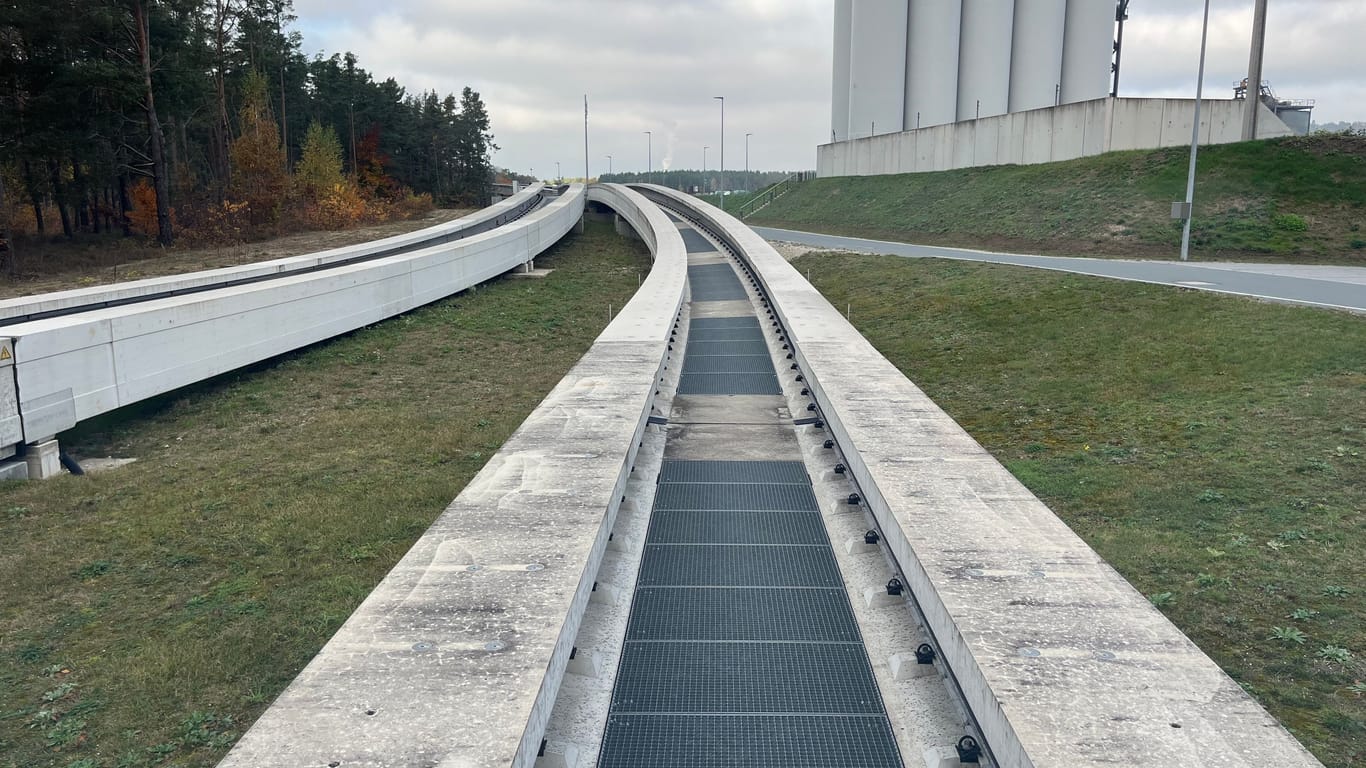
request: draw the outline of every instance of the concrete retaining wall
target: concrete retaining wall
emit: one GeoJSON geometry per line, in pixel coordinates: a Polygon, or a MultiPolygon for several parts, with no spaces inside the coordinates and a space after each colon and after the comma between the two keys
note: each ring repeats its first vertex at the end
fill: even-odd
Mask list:
{"type": "Polygon", "coordinates": [[[1000,765],[1025,768],[1221,766],[1240,768],[1321,766],[1293,737],[985,450],[860,335],[857,330],[760,236],[720,210],[673,191],[655,188],[685,204],[733,240],[755,270],[794,345],[795,357],[852,473],[1000,765]]]}
{"type": "Polygon", "coordinates": [[[641,287],[579,362],[499,450],[314,659],[220,763],[221,768],[435,766],[454,768],[528,768],[533,765],[650,411],[655,387],[666,360],[669,335],[686,290],[686,253],[681,236],[661,211],[636,193],[616,185],[594,185],[589,198],[612,207],[636,227],[654,254],[655,265],[641,287]]]}
{"type": "MultiPolygon", "coordinates": [[[[1092,156],[1111,151],[1187,146],[1191,140],[1195,100],[1171,99],[1124,99],[1106,98],[1076,103],[846,141],[818,146],[817,169],[821,177],[913,173],[1005,164],[1034,164],[1092,156]]],[[[1255,103],[1241,100],[1206,100],[1201,107],[1201,144],[1240,142],[1244,105],[1255,103]]],[[[1260,139],[1294,135],[1265,105],[1255,102],[1261,111],[1258,134],[1260,139]]]]}

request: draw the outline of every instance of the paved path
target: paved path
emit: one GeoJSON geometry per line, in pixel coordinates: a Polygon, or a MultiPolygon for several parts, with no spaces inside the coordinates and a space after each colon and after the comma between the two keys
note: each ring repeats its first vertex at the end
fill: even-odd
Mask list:
{"type": "Polygon", "coordinates": [[[1194,262],[1106,259],[1011,254],[863,239],[754,226],[756,232],[768,240],[790,242],[816,247],[894,255],[912,258],[933,257],[998,263],[1063,271],[1095,276],[1182,287],[1265,299],[1279,302],[1339,309],[1366,314],[1366,267],[1248,264],[1221,262],[1194,262]]]}

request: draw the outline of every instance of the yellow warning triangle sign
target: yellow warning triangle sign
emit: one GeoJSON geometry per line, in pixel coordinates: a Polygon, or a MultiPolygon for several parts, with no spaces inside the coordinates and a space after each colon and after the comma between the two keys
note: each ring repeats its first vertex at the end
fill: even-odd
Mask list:
{"type": "Polygon", "coordinates": [[[8,360],[12,358],[11,352],[8,346],[0,347],[0,360],[8,360]]]}

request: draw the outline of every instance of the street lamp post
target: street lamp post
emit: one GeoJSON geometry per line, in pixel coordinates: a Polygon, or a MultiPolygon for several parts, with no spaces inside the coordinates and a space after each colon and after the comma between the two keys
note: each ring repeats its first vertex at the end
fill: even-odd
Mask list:
{"type": "Polygon", "coordinates": [[[703,194],[706,194],[708,185],[706,173],[707,161],[707,152],[710,146],[704,145],[703,150],[702,175],[702,187],[703,194]]]}
{"type": "Polygon", "coordinates": [[[724,138],[724,126],[725,96],[714,96],[713,98],[720,101],[720,165],[719,169],[720,173],[720,207],[723,211],[725,200],[724,195],[725,187],[724,138]]]}
{"type": "Polygon", "coordinates": [[[559,161],[555,161],[556,166],[557,170],[556,179],[558,184],[561,180],[562,182],[561,164],[559,161]]]}
{"type": "Polygon", "coordinates": [[[749,181],[748,176],[750,168],[749,165],[749,138],[754,134],[750,133],[745,133],[745,161],[746,183],[747,186],[749,181]]]}
{"type": "Polygon", "coordinates": [[[1196,100],[1186,195],[1183,209],[1184,221],[1180,259],[1183,261],[1188,261],[1193,209],[1193,198],[1200,126],[1200,118],[1209,16],[1209,0],[1205,0],[1199,63],[1196,100]]]}
{"type": "Polygon", "coordinates": [[[612,155],[609,154],[605,156],[609,161],[609,176],[612,175],[612,155]]]}
{"type": "Polygon", "coordinates": [[[647,166],[646,183],[652,183],[651,177],[652,175],[652,131],[644,131],[644,134],[647,135],[647,166]]]}

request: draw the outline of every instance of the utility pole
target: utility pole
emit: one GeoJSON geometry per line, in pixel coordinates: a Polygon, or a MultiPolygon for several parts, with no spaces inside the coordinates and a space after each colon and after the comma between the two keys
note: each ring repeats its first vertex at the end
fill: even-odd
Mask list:
{"type": "Polygon", "coordinates": [[[1244,115],[1242,140],[1247,141],[1255,140],[1258,126],[1258,114],[1260,110],[1262,71],[1266,26],[1267,0],[1256,0],[1255,6],[1247,87],[1245,93],[1244,115]]]}
{"type": "Polygon", "coordinates": [[[1194,122],[1186,195],[1183,211],[1185,220],[1183,230],[1181,250],[1181,261],[1188,261],[1193,207],[1193,198],[1200,126],[1200,116],[1207,40],[1210,0],[1205,0],[1198,74],[1194,122]]]}
{"type": "Polygon", "coordinates": [[[749,180],[748,176],[750,168],[749,165],[749,138],[754,134],[750,133],[745,133],[745,162],[746,182],[747,188],[749,180]]]}
{"type": "Polygon", "coordinates": [[[719,169],[720,173],[719,185],[720,201],[720,208],[724,211],[725,202],[724,191],[725,193],[724,146],[724,128],[725,96],[716,96],[712,98],[720,101],[720,122],[721,126],[720,145],[720,165],[719,169]]]}
{"type": "Polygon", "coordinates": [[[609,176],[613,174],[612,168],[612,164],[613,156],[609,154],[604,156],[609,160],[609,176]]]}
{"type": "Polygon", "coordinates": [[[644,131],[645,135],[647,135],[647,166],[646,183],[652,183],[652,131],[644,131]]]}
{"type": "Polygon", "coordinates": [[[589,168],[589,147],[588,114],[589,110],[588,103],[588,98],[586,94],[584,96],[584,126],[585,162],[585,171],[584,184],[589,185],[591,176],[589,168]]]}

